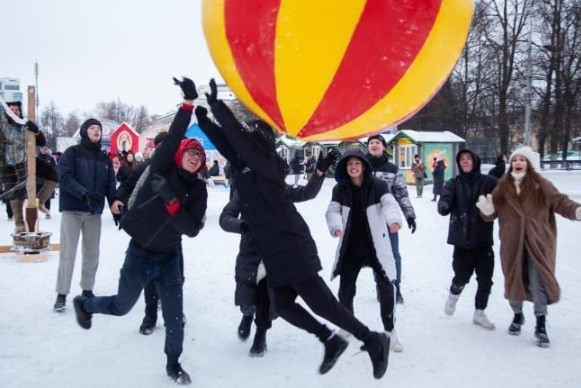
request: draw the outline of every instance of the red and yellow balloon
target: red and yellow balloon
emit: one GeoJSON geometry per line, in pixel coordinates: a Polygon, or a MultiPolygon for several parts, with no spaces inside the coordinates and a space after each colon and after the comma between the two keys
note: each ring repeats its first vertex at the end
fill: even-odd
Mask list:
{"type": "Polygon", "coordinates": [[[236,96],[256,114],[282,132],[307,141],[316,141],[359,138],[379,132],[408,118],[420,109],[439,89],[453,68],[463,48],[470,25],[473,8],[473,0],[203,0],[203,27],[212,57],[222,76],[236,96]]]}

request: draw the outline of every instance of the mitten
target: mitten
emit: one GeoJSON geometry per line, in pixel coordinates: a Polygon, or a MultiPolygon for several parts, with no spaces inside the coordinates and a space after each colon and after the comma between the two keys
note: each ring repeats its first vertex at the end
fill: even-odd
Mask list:
{"type": "Polygon", "coordinates": [[[317,169],[322,172],[326,172],[336,161],[339,157],[339,154],[334,149],[330,149],[325,157],[323,157],[323,155],[322,150],[319,156],[316,166],[317,169]]]}
{"type": "Polygon", "coordinates": [[[414,232],[415,234],[416,228],[417,228],[416,223],[414,218],[408,218],[407,220],[408,226],[411,230],[412,235],[414,232]]]}
{"type": "Polygon", "coordinates": [[[184,77],[183,77],[181,82],[177,78],[173,77],[174,83],[180,87],[183,93],[183,96],[185,100],[195,100],[198,96],[198,95],[195,84],[191,79],[184,77]]]}
{"type": "Polygon", "coordinates": [[[202,106],[198,105],[197,105],[195,109],[195,114],[199,121],[207,118],[207,114],[208,112],[206,108],[202,106]]]}
{"type": "Polygon", "coordinates": [[[27,121],[26,124],[27,129],[32,132],[34,133],[38,133],[39,131],[39,129],[37,125],[31,121],[27,121]]]}
{"type": "Polygon", "coordinates": [[[217,102],[217,86],[214,79],[211,79],[209,83],[210,88],[211,92],[210,94],[206,93],[205,93],[208,104],[212,105],[212,104],[217,102]]]}
{"type": "Polygon", "coordinates": [[[483,214],[488,216],[493,214],[495,212],[495,208],[493,202],[492,195],[487,193],[486,198],[484,195],[480,195],[476,204],[476,205],[480,210],[483,214]]]}

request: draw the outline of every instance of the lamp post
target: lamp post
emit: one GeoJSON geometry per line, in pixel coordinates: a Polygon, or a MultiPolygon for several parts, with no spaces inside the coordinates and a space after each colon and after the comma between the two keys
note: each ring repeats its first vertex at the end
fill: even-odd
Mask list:
{"type": "Polygon", "coordinates": [[[527,65],[527,77],[525,103],[524,143],[528,146],[531,146],[531,115],[532,93],[532,22],[531,20],[530,25],[528,41],[528,46],[527,50],[528,54],[527,65]]]}
{"type": "Polygon", "coordinates": [[[39,102],[38,85],[38,81],[39,69],[38,62],[35,62],[35,83],[36,95],[35,100],[36,112],[38,112],[39,102]]]}

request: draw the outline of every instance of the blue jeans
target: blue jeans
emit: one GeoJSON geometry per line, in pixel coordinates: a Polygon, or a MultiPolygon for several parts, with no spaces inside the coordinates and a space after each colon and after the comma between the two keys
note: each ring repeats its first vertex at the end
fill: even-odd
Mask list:
{"type": "Polygon", "coordinates": [[[182,352],[184,335],[183,322],[182,276],[179,265],[179,251],[177,246],[172,252],[159,253],[144,249],[132,241],[127,250],[125,260],[121,269],[117,295],[90,298],[85,301],[84,308],[91,313],[95,313],[119,316],[127,314],[137,302],[144,286],[148,281],[153,280],[158,291],[162,304],[162,311],[166,328],[165,351],[169,365],[177,363],[182,352]]]}
{"type": "Polygon", "coordinates": [[[396,278],[394,284],[399,287],[401,280],[401,256],[399,250],[399,241],[398,232],[393,233],[389,232],[390,243],[395,262],[396,268],[396,278]]]}

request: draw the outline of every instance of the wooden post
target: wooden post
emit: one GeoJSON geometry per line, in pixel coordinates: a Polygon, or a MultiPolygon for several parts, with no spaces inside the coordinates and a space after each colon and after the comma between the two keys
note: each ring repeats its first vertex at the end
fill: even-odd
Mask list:
{"type": "MultiPolygon", "coordinates": [[[[38,217],[38,210],[36,204],[36,137],[34,133],[27,130],[27,147],[26,151],[27,157],[27,191],[26,222],[28,226],[28,231],[32,232],[36,231],[36,225],[38,217]]],[[[29,85],[27,91],[28,96],[27,113],[28,120],[34,122],[36,121],[35,105],[36,93],[35,86],[29,85]]]]}

